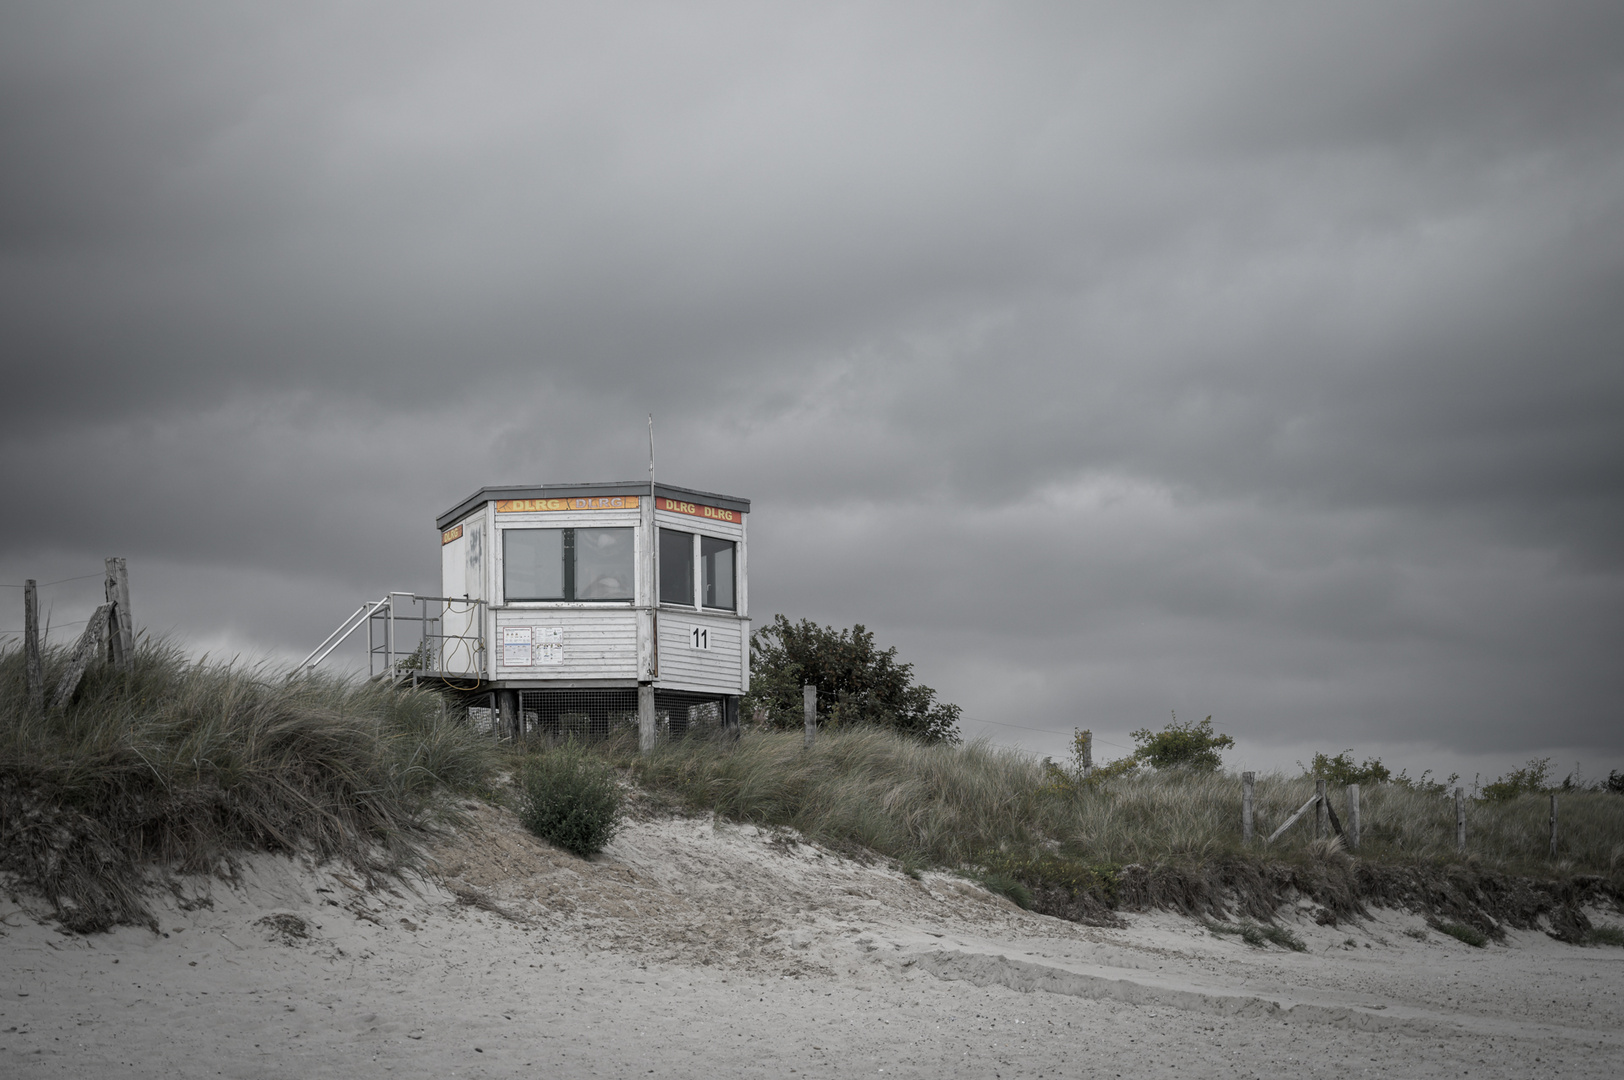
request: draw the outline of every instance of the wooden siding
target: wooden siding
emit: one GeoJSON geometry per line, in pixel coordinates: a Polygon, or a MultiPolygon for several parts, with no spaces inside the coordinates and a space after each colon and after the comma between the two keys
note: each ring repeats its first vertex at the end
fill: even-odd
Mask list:
{"type": "Polygon", "coordinates": [[[667,607],[661,609],[659,617],[659,685],[663,687],[719,693],[736,694],[743,692],[741,674],[741,652],[747,645],[747,624],[730,614],[720,615],[667,607]],[[699,626],[710,632],[710,649],[701,651],[692,647],[691,630],[699,626]]]}

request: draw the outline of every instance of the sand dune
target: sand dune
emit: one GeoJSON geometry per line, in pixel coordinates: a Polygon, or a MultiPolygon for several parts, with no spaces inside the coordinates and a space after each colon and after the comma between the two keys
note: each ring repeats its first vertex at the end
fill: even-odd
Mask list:
{"type": "Polygon", "coordinates": [[[0,1073],[6,1076],[762,1076],[1614,1076],[1624,1045],[1624,950],[1570,947],[1531,932],[1479,951],[1431,932],[1419,942],[1420,918],[1390,911],[1363,925],[1318,926],[1306,910],[1290,921],[1309,951],[1259,950],[1172,915],[1129,915],[1126,929],[1088,928],[1025,912],[965,881],[933,873],[914,879],[767,831],[657,815],[634,823],[603,857],[584,862],[530,838],[505,811],[471,805],[468,826],[434,848],[424,873],[374,889],[341,868],[262,856],[245,863],[239,882],[186,878],[159,906],[163,936],[134,928],[85,939],[56,931],[26,897],[11,899],[0,919],[0,1073]]]}

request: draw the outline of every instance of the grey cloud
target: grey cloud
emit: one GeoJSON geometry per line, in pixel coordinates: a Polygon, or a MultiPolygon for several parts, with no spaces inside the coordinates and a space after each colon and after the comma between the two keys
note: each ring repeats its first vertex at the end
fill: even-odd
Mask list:
{"type": "Polygon", "coordinates": [[[1061,730],[1071,708],[1154,723],[1172,699],[1218,698],[1260,743],[1347,732],[1394,742],[1412,730],[1461,752],[1561,744],[1616,755],[1623,519],[1624,71],[1616,5],[1364,5],[1354,8],[829,5],[786,11],[745,4],[586,8],[570,5],[34,6],[0,16],[0,318],[6,359],[0,497],[30,519],[0,547],[7,580],[109,547],[162,565],[166,590],[195,588],[173,616],[189,635],[295,653],[357,594],[433,584],[432,517],[481,484],[641,476],[645,413],[657,412],[662,476],[756,499],[753,593],[759,608],[878,627],[981,715],[1061,730]],[[218,601],[220,580],[276,602],[246,624],[218,601]]]}

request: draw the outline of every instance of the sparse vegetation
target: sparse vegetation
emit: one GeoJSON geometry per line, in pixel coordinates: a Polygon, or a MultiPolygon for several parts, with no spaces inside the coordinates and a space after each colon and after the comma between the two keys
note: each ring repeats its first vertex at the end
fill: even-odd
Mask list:
{"type": "Polygon", "coordinates": [[[1609,926],[1592,927],[1586,936],[1586,943],[1588,944],[1624,947],[1624,928],[1609,926]]]}
{"type": "Polygon", "coordinates": [[[601,759],[588,754],[579,744],[569,742],[522,760],[515,781],[518,814],[525,827],[542,839],[583,857],[602,851],[623,826],[623,795],[613,775],[601,759]]]}
{"type": "MultiPolygon", "coordinates": [[[[928,744],[871,726],[827,732],[809,752],[797,733],[751,732],[724,750],[707,741],[664,745],[646,759],[629,748],[609,751],[643,786],[689,808],[768,826],[787,826],[841,851],[873,852],[908,866],[961,870],[983,880],[1011,878],[1031,892],[1033,909],[1083,921],[1112,922],[1117,908],[1161,907],[1223,918],[1235,907],[1255,922],[1269,922],[1279,904],[1306,894],[1333,920],[1360,914],[1368,902],[1419,907],[1496,935],[1500,922],[1530,927],[1541,913],[1571,903],[1573,892],[1545,857],[1547,808],[1538,797],[1468,805],[1469,860],[1454,851],[1454,805],[1422,786],[1377,783],[1362,793],[1365,836],[1357,857],[1330,841],[1315,842],[1307,819],[1270,847],[1242,847],[1239,834],[1240,778],[1220,772],[1169,767],[1076,784],[1067,769],[980,742],[957,746],[928,744]]],[[[1575,793],[1564,802],[1564,857],[1608,896],[1624,893],[1614,848],[1624,829],[1624,803],[1605,792],[1575,793]]],[[[1312,777],[1259,777],[1255,810],[1261,831],[1286,818],[1314,792],[1312,777]]]]}
{"type": "Polygon", "coordinates": [[[1202,923],[1214,936],[1240,936],[1244,942],[1255,947],[1263,947],[1271,943],[1292,951],[1306,951],[1306,946],[1301,939],[1284,927],[1272,924],[1260,924],[1249,922],[1225,923],[1206,918],[1202,923]]]}
{"type": "Polygon", "coordinates": [[[1355,764],[1351,748],[1331,757],[1321,752],[1314,755],[1308,766],[1302,766],[1306,775],[1316,779],[1323,778],[1333,785],[1343,787],[1354,784],[1367,785],[1389,782],[1393,778],[1390,770],[1376,758],[1367,758],[1363,764],[1355,764]]]}
{"type": "MultiPolygon", "coordinates": [[[[496,758],[488,743],[445,714],[438,695],[328,678],[288,680],[270,669],[187,660],[176,648],[143,641],[128,671],[94,666],[67,708],[38,714],[28,708],[22,657],[16,649],[0,657],[0,867],[53,905],[64,926],[89,933],[123,923],[151,924],[142,896],[153,870],[222,871],[234,854],[247,851],[307,852],[319,858],[342,857],[368,873],[390,870],[411,859],[412,843],[446,811],[442,793],[478,791],[486,785],[496,758]]],[[[47,686],[67,662],[62,649],[45,653],[47,686]]]]}
{"type": "Polygon", "coordinates": [[[1454,938],[1468,945],[1479,948],[1485,947],[1489,939],[1487,935],[1475,928],[1458,922],[1450,921],[1437,921],[1429,924],[1437,931],[1454,938]]]}

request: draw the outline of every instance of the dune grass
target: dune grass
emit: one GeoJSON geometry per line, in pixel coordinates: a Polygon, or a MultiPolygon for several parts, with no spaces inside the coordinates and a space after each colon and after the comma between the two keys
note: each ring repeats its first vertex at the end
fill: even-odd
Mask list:
{"type": "MultiPolygon", "coordinates": [[[[999,852],[1060,853],[1096,864],[1114,865],[1261,853],[1287,860],[1323,857],[1326,844],[1315,845],[1311,813],[1266,850],[1260,841],[1243,849],[1240,831],[1241,780],[1236,774],[1170,771],[1121,776],[1097,785],[1058,785],[1032,755],[979,742],[956,746],[922,743],[873,726],[822,733],[810,753],[798,733],[750,732],[732,744],[693,740],[664,745],[647,758],[616,751],[643,785],[671,793],[687,805],[737,820],[790,826],[828,843],[856,845],[910,864],[962,866],[999,852]]],[[[1389,784],[1362,788],[1362,860],[1443,863],[1467,862],[1525,873],[1616,873],[1624,851],[1624,799],[1607,792],[1564,793],[1558,868],[1546,857],[1548,800],[1539,794],[1499,803],[1468,803],[1468,852],[1456,853],[1452,800],[1389,784]]],[[[1258,835],[1267,835],[1314,793],[1313,779],[1273,774],[1260,777],[1255,790],[1258,835]]],[[[1345,814],[1346,793],[1333,787],[1330,799],[1345,814]]]]}
{"type": "MultiPolygon", "coordinates": [[[[475,791],[487,785],[498,757],[488,742],[445,713],[438,695],[331,678],[289,679],[273,669],[188,660],[174,647],[144,641],[127,671],[93,666],[75,700],[64,709],[36,715],[27,707],[22,659],[15,649],[0,657],[0,867],[52,902],[65,925],[85,931],[151,921],[141,897],[153,867],[188,872],[216,870],[235,852],[265,850],[344,858],[366,871],[395,867],[410,856],[411,840],[433,826],[447,791],[475,791]]],[[[51,685],[67,659],[60,649],[46,654],[47,685],[51,685]]]]}

